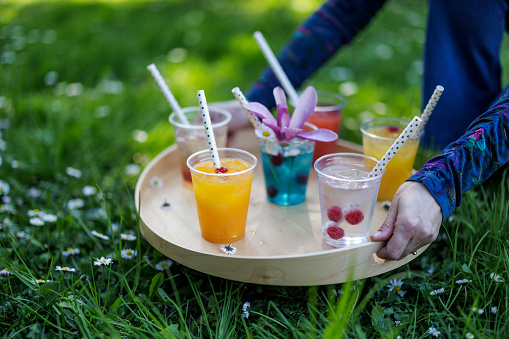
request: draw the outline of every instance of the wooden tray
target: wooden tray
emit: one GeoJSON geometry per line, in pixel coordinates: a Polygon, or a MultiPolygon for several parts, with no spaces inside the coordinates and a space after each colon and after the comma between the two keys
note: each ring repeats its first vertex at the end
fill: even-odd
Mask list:
{"type": "MultiPolygon", "coordinates": [[[[135,200],[141,219],[141,232],[150,244],[163,254],[180,263],[201,272],[228,279],[258,284],[294,286],[331,284],[370,277],[395,269],[416,258],[426,247],[420,249],[417,256],[411,255],[399,261],[382,260],[374,255],[384,244],[369,242],[353,247],[337,249],[325,244],[322,239],[317,179],[316,171],[311,170],[305,202],[298,205],[283,207],[267,202],[261,162],[255,169],[245,237],[231,245],[238,249],[235,255],[227,255],[222,252],[219,244],[209,242],[201,238],[193,189],[184,185],[181,175],[175,144],[162,152],[144,169],[136,185],[135,200]],[[155,177],[162,179],[163,186],[154,189],[149,182],[155,177]],[[171,209],[163,208],[164,203],[170,203],[171,209]]],[[[258,142],[252,130],[247,129],[237,133],[231,147],[247,150],[260,158],[258,142]]],[[[381,204],[377,202],[370,234],[376,232],[385,218],[386,213],[381,204]]],[[[337,152],[362,152],[361,146],[338,140],[337,152]]]]}

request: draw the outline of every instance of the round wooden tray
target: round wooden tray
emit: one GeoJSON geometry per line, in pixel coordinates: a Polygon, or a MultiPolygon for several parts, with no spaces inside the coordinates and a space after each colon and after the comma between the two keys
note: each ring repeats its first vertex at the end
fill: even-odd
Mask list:
{"type": "MultiPolygon", "coordinates": [[[[201,237],[193,189],[183,184],[175,144],[162,152],[144,169],[137,182],[135,194],[135,203],[141,219],[141,232],[150,244],[163,254],[180,263],[201,272],[228,279],[259,284],[295,286],[334,284],[378,275],[399,267],[416,258],[426,247],[419,249],[417,256],[411,255],[399,261],[382,260],[374,255],[384,244],[369,242],[352,247],[336,249],[325,244],[322,239],[317,177],[315,171],[311,170],[305,202],[297,205],[284,207],[267,202],[262,167],[260,162],[254,173],[245,237],[231,245],[238,250],[233,256],[222,253],[219,244],[208,242],[201,237]],[[162,186],[155,188],[149,183],[154,176],[162,180],[162,186]]],[[[247,150],[260,158],[258,142],[252,130],[242,130],[237,133],[231,147],[247,150]]],[[[386,213],[381,204],[377,202],[370,234],[376,232],[385,218],[386,213]]],[[[337,142],[337,152],[362,152],[360,146],[342,141],[337,142]]]]}

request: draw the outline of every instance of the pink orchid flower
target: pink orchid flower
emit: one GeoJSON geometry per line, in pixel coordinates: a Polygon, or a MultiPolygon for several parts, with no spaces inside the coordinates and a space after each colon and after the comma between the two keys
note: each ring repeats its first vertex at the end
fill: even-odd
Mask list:
{"type": "Polygon", "coordinates": [[[307,87],[300,97],[291,118],[290,116],[286,96],[282,88],[278,86],[273,91],[277,108],[277,119],[273,117],[270,111],[263,105],[257,102],[246,103],[244,107],[257,116],[261,118],[263,123],[274,131],[277,140],[282,141],[289,141],[296,137],[315,141],[330,142],[338,139],[338,135],[333,131],[326,129],[320,129],[306,132],[301,128],[314,111],[317,103],[317,94],[315,88],[311,86],[307,87]]]}

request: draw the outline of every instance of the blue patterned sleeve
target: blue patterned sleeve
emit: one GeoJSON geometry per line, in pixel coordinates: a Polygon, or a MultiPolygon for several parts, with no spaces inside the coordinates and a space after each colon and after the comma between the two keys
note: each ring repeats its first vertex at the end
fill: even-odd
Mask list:
{"type": "Polygon", "coordinates": [[[441,206],[444,219],[448,217],[462,202],[462,193],[467,191],[488,179],[496,170],[509,161],[509,90],[506,90],[503,96],[486,112],[473,121],[463,136],[456,141],[448,145],[441,154],[430,159],[418,172],[407,180],[423,183],[441,206]]]}
{"type": "MultiPolygon", "coordinates": [[[[340,47],[350,42],[355,36],[360,31],[366,26],[387,0],[329,0],[295,31],[290,41],[278,56],[278,60],[294,87],[298,88],[302,83],[334,54],[340,47]]],[[[267,68],[261,77],[246,94],[247,100],[259,102],[270,108],[275,106],[274,98],[272,94],[273,88],[280,84],[271,69],[267,68]]]]}

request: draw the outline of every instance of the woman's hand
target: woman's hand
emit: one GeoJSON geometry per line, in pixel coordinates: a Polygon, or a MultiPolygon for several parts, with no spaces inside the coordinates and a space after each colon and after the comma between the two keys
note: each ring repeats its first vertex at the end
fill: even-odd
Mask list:
{"type": "Polygon", "coordinates": [[[423,183],[409,181],[400,186],[391,204],[386,218],[378,232],[371,236],[372,241],[387,241],[386,245],[380,249],[377,254],[380,258],[387,259],[398,260],[403,258],[415,251],[421,247],[431,243],[437,238],[442,221],[442,213],[441,208],[423,183]]]}

